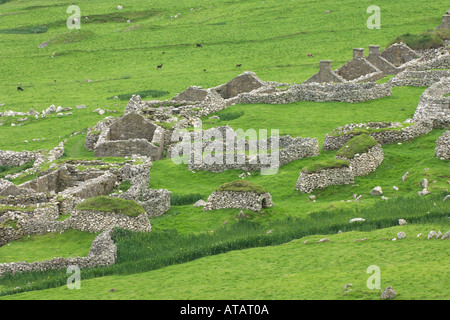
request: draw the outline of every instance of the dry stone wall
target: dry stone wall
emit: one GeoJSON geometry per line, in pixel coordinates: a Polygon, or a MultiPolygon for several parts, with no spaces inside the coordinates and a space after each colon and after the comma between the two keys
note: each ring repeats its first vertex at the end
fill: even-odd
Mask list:
{"type": "Polygon", "coordinates": [[[340,159],[349,161],[351,173],[355,176],[362,176],[367,175],[376,170],[380,166],[384,159],[384,154],[382,148],[380,144],[379,144],[369,149],[366,153],[359,154],[350,159],[345,158],[336,156],[336,159],[340,159]]]}
{"type": "Polygon", "coordinates": [[[22,262],[16,262],[0,264],[0,277],[6,274],[12,274],[35,271],[36,272],[44,272],[48,270],[59,269],[64,269],[70,266],[76,266],[80,268],[107,266],[114,264],[117,257],[117,248],[112,239],[112,230],[107,230],[96,237],[93,242],[89,253],[87,257],[55,258],[48,260],[38,262],[36,261],[32,263],[22,262]]]}
{"type": "Polygon", "coordinates": [[[351,169],[347,167],[324,169],[318,172],[312,173],[308,173],[301,171],[298,179],[296,185],[295,189],[300,191],[303,193],[311,193],[313,190],[325,188],[331,185],[342,185],[354,183],[354,176],[351,169]]]}
{"type": "Polygon", "coordinates": [[[447,130],[444,134],[437,139],[436,144],[435,154],[437,158],[445,160],[450,160],[450,130],[447,130]]]}
{"type": "Polygon", "coordinates": [[[352,138],[358,134],[350,132],[355,128],[380,129],[386,128],[385,130],[367,133],[380,144],[390,144],[410,140],[418,136],[431,132],[433,128],[433,122],[428,120],[426,121],[421,121],[405,127],[402,127],[402,123],[382,122],[377,122],[361,124],[352,124],[337,128],[330,134],[327,133],[322,147],[325,150],[338,150],[352,138]]]}
{"type": "Polygon", "coordinates": [[[345,83],[306,83],[291,86],[288,90],[280,92],[260,94],[253,94],[245,93],[238,96],[236,103],[248,103],[285,104],[300,101],[314,101],[318,102],[335,101],[354,103],[377,99],[388,96],[392,96],[392,91],[389,85],[385,84],[377,84],[372,82],[366,83],[357,83],[347,82],[345,83]]]}
{"type": "Polygon", "coordinates": [[[273,206],[272,197],[269,193],[258,194],[254,192],[220,191],[222,192],[214,191],[208,198],[204,207],[203,211],[207,211],[211,210],[232,208],[246,210],[251,210],[257,212],[261,211],[264,208],[271,207],[273,206]]]}
{"type": "Polygon", "coordinates": [[[421,97],[417,108],[413,118],[415,121],[432,120],[434,128],[440,128],[445,127],[450,124],[450,77],[443,78],[425,90],[421,97]]]}
{"type": "Polygon", "coordinates": [[[390,79],[388,84],[394,87],[397,86],[407,86],[428,87],[432,85],[437,82],[441,81],[441,79],[446,77],[450,77],[450,70],[437,70],[415,71],[405,70],[397,75],[396,77],[390,79]]]}
{"type": "Polygon", "coordinates": [[[65,220],[67,225],[74,229],[93,233],[115,228],[115,227],[127,229],[132,231],[149,232],[151,231],[151,227],[150,222],[146,213],[144,213],[136,217],[130,217],[122,214],[111,212],[107,212],[84,210],[76,210],[71,216],[71,217],[65,220]]]}

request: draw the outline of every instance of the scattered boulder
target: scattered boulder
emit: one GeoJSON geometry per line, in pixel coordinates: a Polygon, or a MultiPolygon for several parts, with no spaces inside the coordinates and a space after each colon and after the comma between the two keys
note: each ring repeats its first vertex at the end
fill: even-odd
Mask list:
{"type": "Polygon", "coordinates": [[[207,203],[203,200],[202,199],[198,200],[196,203],[195,202],[193,206],[196,207],[204,207],[206,204],[207,203]]]}
{"type": "Polygon", "coordinates": [[[400,239],[402,239],[406,237],[406,233],[404,232],[398,232],[397,234],[397,238],[400,239]]]}
{"type": "Polygon", "coordinates": [[[361,222],[367,221],[363,218],[354,218],[348,221],[350,222],[348,223],[361,222]]]}
{"type": "Polygon", "coordinates": [[[437,235],[437,233],[433,230],[431,230],[428,235],[427,238],[428,240],[436,237],[437,235]]]}
{"type": "Polygon", "coordinates": [[[404,219],[399,219],[398,222],[400,226],[406,225],[407,223],[408,222],[404,219]]]}
{"type": "Polygon", "coordinates": [[[382,188],[380,186],[376,186],[378,187],[373,188],[371,192],[369,193],[374,196],[379,196],[383,195],[382,188]]]}
{"type": "Polygon", "coordinates": [[[324,239],[321,239],[317,242],[318,244],[323,242],[327,242],[331,241],[331,240],[327,238],[322,238],[324,239]]]}
{"type": "Polygon", "coordinates": [[[390,300],[396,298],[396,294],[395,291],[392,286],[389,286],[383,291],[380,297],[381,300],[390,300]]]}

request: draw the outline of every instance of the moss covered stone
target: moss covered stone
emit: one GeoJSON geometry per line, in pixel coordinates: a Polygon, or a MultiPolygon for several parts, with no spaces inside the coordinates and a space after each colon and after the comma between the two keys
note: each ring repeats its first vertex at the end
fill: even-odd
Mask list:
{"type": "Polygon", "coordinates": [[[354,137],[350,140],[342,147],[338,151],[335,156],[348,159],[352,159],[356,154],[360,154],[365,153],[371,148],[377,145],[379,143],[370,136],[366,134],[361,134],[354,137]]]}
{"type": "Polygon", "coordinates": [[[221,185],[216,191],[221,192],[226,191],[247,192],[253,192],[257,194],[263,194],[268,192],[262,187],[243,179],[242,180],[238,180],[221,185]]]}
{"type": "Polygon", "coordinates": [[[77,205],[74,209],[81,210],[97,211],[106,212],[111,212],[118,213],[126,215],[130,217],[135,217],[145,212],[144,208],[135,202],[131,200],[127,200],[123,199],[104,196],[95,197],[89,198],[77,205]]]}
{"type": "Polygon", "coordinates": [[[302,172],[307,173],[317,173],[323,170],[330,169],[346,167],[349,167],[350,163],[346,160],[333,159],[329,159],[331,160],[327,160],[315,162],[307,166],[302,169],[302,172]]]}

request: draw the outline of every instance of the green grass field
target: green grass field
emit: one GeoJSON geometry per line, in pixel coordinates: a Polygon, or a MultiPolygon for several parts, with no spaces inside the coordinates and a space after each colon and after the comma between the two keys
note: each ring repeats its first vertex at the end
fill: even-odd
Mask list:
{"type": "Polygon", "coordinates": [[[319,244],[315,243],[326,236],[320,235],[309,236],[281,245],[235,251],[199,259],[194,261],[140,274],[123,276],[107,276],[99,279],[82,281],[81,290],[69,290],[66,286],[58,288],[15,295],[5,297],[9,299],[77,300],[82,299],[95,299],[118,300],[122,299],[181,300],[199,299],[228,300],[246,300],[250,297],[256,300],[316,300],[378,300],[382,290],[367,288],[367,282],[372,273],[367,273],[368,266],[377,265],[380,269],[381,287],[394,286],[399,300],[448,299],[449,278],[447,260],[450,252],[446,241],[437,239],[427,240],[426,236],[430,230],[436,230],[448,227],[437,224],[422,224],[393,227],[369,232],[349,232],[326,237],[332,241],[319,244]],[[406,232],[407,238],[392,241],[400,231],[406,232]],[[344,285],[352,283],[351,290],[343,290],[344,285]],[[364,238],[368,240],[355,242],[354,240],[364,238]],[[424,234],[416,239],[419,233],[424,234]]]}
{"type": "MultiPolygon", "coordinates": [[[[367,268],[374,264],[381,268],[382,289],[392,284],[401,300],[448,299],[448,246],[445,240],[425,240],[431,229],[449,231],[450,201],[441,201],[449,191],[450,162],[434,158],[435,142],[446,129],[435,129],[431,133],[400,144],[383,145],[384,161],[378,169],[369,175],[355,178],[355,184],[315,190],[316,202],[294,189],[301,169],[315,162],[333,160],[337,151],[322,152],[319,156],[295,161],[281,167],[276,175],[265,176],[256,171],[245,179],[272,193],[274,206],[259,213],[244,211],[250,218],[238,219],[239,210],[224,209],[205,212],[191,205],[200,198],[204,200],[223,184],[237,180],[241,171],[230,170],[222,173],[194,172],[167,159],[153,162],[149,187],[172,191],[172,208],[164,216],[151,218],[152,232],[145,234],[116,230],[115,239],[118,249],[118,260],[114,266],[82,270],[82,290],[67,290],[65,270],[0,277],[0,298],[7,299],[264,299],[295,300],[299,299],[376,300],[382,291],[367,289],[367,268]],[[422,178],[428,178],[431,195],[417,197],[422,178]],[[381,186],[388,201],[369,194],[375,186],[381,186]],[[362,216],[367,219],[366,223],[350,225],[347,220],[362,216]],[[388,241],[400,231],[406,232],[406,239],[388,241]],[[397,226],[400,217],[409,221],[406,226],[397,226]],[[317,240],[327,237],[332,241],[316,245],[317,240]],[[341,290],[348,283],[354,284],[350,292],[341,290]],[[360,202],[352,201],[355,194],[363,196],[360,202]],[[408,179],[403,182],[402,177],[407,171],[408,179]],[[352,240],[367,238],[363,243],[352,240]]],[[[383,50],[393,39],[406,34],[418,35],[439,25],[449,3],[439,0],[421,2],[410,0],[393,1],[381,0],[376,3],[381,9],[381,29],[370,30],[366,27],[368,0],[288,0],[283,2],[272,0],[223,1],[125,0],[121,11],[110,0],[76,1],[81,10],[81,29],[69,31],[66,26],[68,2],[60,0],[0,0],[0,113],[9,110],[27,112],[32,108],[39,112],[52,105],[72,108],[72,115],[30,118],[18,127],[20,117],[0,117],[0,150],[50,150],[66,139],[64,156],[57,163],[72,159],[95,159],[93,152],[84,149],[85,131],[106,116],[119,117],[123,112],[131,94],[141,94],[144,100],[169,99],[193,84],[207,88],[225,83],[246,70],[255,72],[262,80],[286,83],[301,83],[317,72],[320,60],[333,60],[334,70],[352,58],[352,49],[377,44],[383,50]],[[97,108],[113,111],[101,116],[92,111],[97,108]],[[48,47],[37,48],[47,40],[48,47]],[[84,103],[87,109],[75,109],[84,103]]],[[[285,105],[245,104],[235,105],[202,119],[204,129],[228,124],[235,129],[278,129],[281,135],[317,138],[321,147],[327,133],[344,124],[380,121],[403,121],[413,116],[424,87],[393,87],[393,96],[361,103],[317,102],[302,101],[285,105]],[[218,115],[221,120],[209,120],[212,115],[218,115]]],[[[96,235],[70,230],[64,233],[25,238],[0,248],[0,262],[38,261],[60,256],[86,256],[96,235]]],[[[31,179],[36,175],[16,178],[16,185],[31,179]]],[[[24,168],[3,168],[1,176],[24,168]]],[[[108,158],[104,161],[123,161],[123,158],[108,158]]]]}

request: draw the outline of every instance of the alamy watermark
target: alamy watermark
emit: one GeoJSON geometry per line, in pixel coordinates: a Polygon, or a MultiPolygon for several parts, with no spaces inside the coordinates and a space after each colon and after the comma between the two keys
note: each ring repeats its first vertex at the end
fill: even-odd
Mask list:
{"type": "Polygon", "coordinates": [[[372,14],[368,19],[366,24],[368,29],[381,29],[381,8],[375,5],[372,5],[368,7],[366,11],[367,14],[372,14]]]}
{"type": "Polygon", "coordinates": [[[70,14],[73,13],[67,20],[66,23],[68,29],[81,29],[81,10],[79,6],[75,5],[72,5],[68,7],[66,13],[70,14]]]}
{"type": "Polygon", "coordinates": [[[236,165],[249,165],[258,168],[260,167],[262,175],[272,175],[276,174],[280,165],[279,144],[279,129],[272,129],[270,137],[268,137],[268,130],[264,129],[249,129],[245,131],[241,129],[234,130],[230,128],[229,130],[221,130],[217,129],[203,130],[201,120],[194,125],[194,132],[189,132],[185,129],[178,129],[173,131],[171,141],[176,143],[171,151],[171,155],[172,161],[176,164],[188,164],[214,166],[226,165],[230,167],[236,165]]]}
{"type": "Polygon", "coordinates": [[[367,280],[367,288],[372,290],[373,289],[381,289],[381,270],[379,266],[376,265],[372,265],[367,268],[366,273],[371,274],[372,274],[367,280]]]}
{"type": "Polygon", "coordinates": [[[75,265],[72,265],[68,267],[66,271],[67,274],[72,274],[67,280],[67,288],[71,290],[74,289],[81,289],[81,272],[79,267],[75,265]]]}

